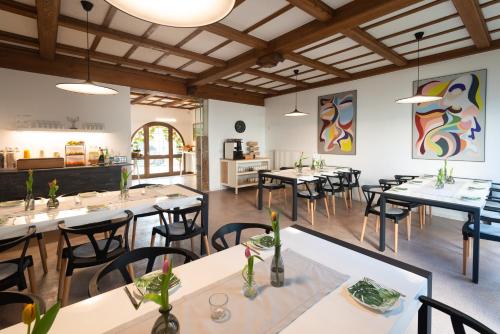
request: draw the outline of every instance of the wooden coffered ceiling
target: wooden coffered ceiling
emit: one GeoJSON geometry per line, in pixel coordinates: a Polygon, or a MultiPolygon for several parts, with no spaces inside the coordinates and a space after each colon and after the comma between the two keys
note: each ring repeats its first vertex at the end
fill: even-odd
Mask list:
{"type": "Polygon", "coordinates": [[[141,90],[133,90],[130,95],[131,105],[144,105],[161,107],[166,108],[188,109],[189,110],[201,108],[202,104],[202,100],[197,98],[189,97],[182,97],[170,95],[166,93],[141,90]]]}
{"type": "MultiPolygon", "coordinates": [[[[265,98],[416,66],[416,47],[413,34],[420,29],[426,33],[421,45],[421,64],[431,63],[500,48],[500,0],[275,0],[237,0],[235,9],[221,22],[199,28],[174,28],[153,24],[136,19],[110,6],[103,0],[92,0],[95,6],[90,15],[91,71],[93,80],[111,84],[117,84],[132,87],[132,103],[195,108],[199,98],[211,98],[263,106],[265,98]],[[294,77],[294,69],[299,69],[298,82],[294,77]]],[[[0,0],[0,67],[16,69],[81,79],[85,77],[85,15],[77,0],[0,0]]]]}

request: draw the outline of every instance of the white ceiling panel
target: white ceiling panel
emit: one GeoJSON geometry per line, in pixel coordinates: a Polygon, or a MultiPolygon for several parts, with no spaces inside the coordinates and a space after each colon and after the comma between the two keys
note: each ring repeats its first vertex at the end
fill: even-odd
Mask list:
{"type": "Polygon", "coordinates": [[[295,70],[299,70],[299,74],[305,71],[307,71],[311,69],[310,67],[303,65],[301,65],[292,69],[288,69],[284,71],[280,71],[275,73],[282,76],[290,76],[295,75],[294,72],[295,70]]]}
{"type": "Polygon", "coordinates": [[[266,84],[260,86],[260,87],[267,88],[274,88],[274,87],[283,85],[283,83],[278,81],[273,81],[271,82],[270,82],[266,84]]]}
{"type": "Polygon", "coordinates": [[[427,9],[395,20],[374,28],[368,30],[369,33],[376,38],[380,38],[389,34],[409,28],[419,25],[423,23],[439,19],[445,16],[456,13],[456,9],[451,2],[444,2],[442,3],[427,9]]]}
{"type": "Polygon", "coordinates": [[[500,39],[500,31],[498,31],[496,32],[491,34],[491,39],[494,40],[500,39]]]}
{"type": "Polygon", "coordinates": [[[117,56],[124,56],[125,54],[132,46],[131,44],[126,43],[119,41],[106,38],[102,38],[96,50],[97,51],[110,54],[117,56]]]}
{"type": "Polygon", "coordinates": [[[344,52],[325,58],[321,59],[320,61],[327,64],[332,64],[336,66],[337,64],[342,62],[348,59],[359,56],[368,54],[373,52],[367,48],[363,46],[360,46],[356,48],[345,52],[344,52]]]}
{"type": "Polygon", "coordinates": [[[363,57],[339,64],[337,67],[341,69],[342,69],[354,66],[359,65],[373,61],[378,60],[383,58],[377,54],[373,54],[371,55],[370,55],[363,57]]]}
{"type": "MultiPolygon", "coordinates": [[[[60,14],[76,18],[82,20],[86,21],[86,13],[81,6],[80,1],[72,0],[62,0],[60,7],[60,14]]],[[[97,24],[101,24],[103,21],[109,8],[109,4],[105,1],[93,1],[94,6],[92,10],[89,14],[89,22],[97,24]]]]}
{"type": "MultiPolygon", "coordinates": [[[[61,44],[69,45],[81,48],[87,48],[86,39],[86,33],[67,28],[65,27],[59,26],[58,29],[57,42],[61,44]]],[[[95,37],[94,35],[89,34],[89,46],[91,45],[95,37]]]]}
{"type": "MultiPolygon", "coordinates": [[[[441,35],[435,36],[435,37],[423,40],[420,44],[420,48],[422,49],[433,46],[439,44],[463,38],[470,37],[467,31],[465,28],[460,30],[441,35]]],[[[400,47],[394,48],[394,51],[401,54],[408,52],[417,50],[417,44],[415,41],[414,43],[408,44],[400,47]]]]}
{"type": "Polygon", "coordinates": [[[386,60],[381,60],[381,61],[370,64],[363,66],[357,67],[350,70],[349,69],[349,73],[355,73],[364,71],[380,67],[385,66],[393,64],[392,63],[386,60]]]}
{"type": "MultiPolygon", "coordinates": [[[[317,76],[326,74],[325,72],[318,70],[313,70],[313,71],[302,74],[299,74],[297,77],[298,80],[300,81],[317,76]]],[[[295,78],[294,76],[293,78],[295,78]]]]}
{"type": "Polygon", "coordinates": [[[258,78],[256,79],[245,83],[249,85],[254,85],[256,86],[264,84],[269,82],[270,80],[266,78],[258,78]]]}
{"type": "MultiPolygon", "coordinates": [[[[443,46],[429,49],[430,50],[425,50],[420,52],[420,57],[423,57],[448,51],[466,47],[474,45],[471,39],[459,42],[458,42],[443,46]]],[[[406,56],[404,57],[410,60],[413,59],[416,59],[417,55],[416,51],[415,53],[406,56]]]]}
{"type": "Polygon", "coordinates": [[[336,9],[345,5],[353,1],[351,0],[322,0],[323,2],[329,6],[334,9],[336,9]]]}
{"type": "Polygon", "coordinates": [[[493,30],[500,28],[500,19],[492,21],[491,21],[487,23],[487,26],[490,31],[493,30]]]}
{"type": "Polygon", "coordinates": [[[181,66],[190,61],[189,59],[181,57],[174,55],[167,55],[169,56],[163,58],[159,63],[161,65],[174,68],[177,68],[181,66]]]}
{"type": "Polygon", "coordinates": [[[357,43],[349,38],[345,37],[335,42],[316,49],[311,50],[302,54],[304,56],[314,59],[336,52],[355,46],[357,43]]]}
{"type": "Polygon", "coordinates": [[[224,60],[228,60],[241,54],[251,49],[252,48],[248,46],[237,42],[232,42],[221,48],[210,54],[210,56],[220,59],[224,60]]]}
{"type": "Polygon", "coordinates": [[[230,79],[231,81],[240,82],[241,82],[253,79],[254,78],[258,78],[254,75],[244,73],[236,77],[230,79]]]}
{"type": "Polygon", "coordinates": [[[170,45],[174,45],[180,42],[195,30],[195,28],[177,28],[164,26],[160,26],[150,35],[150,39],[165,43],[170,45]]]}
{"type": "Polygon", "coordinates": [[[391,13],[368,22],[360,26],[363,27],[369,26],[371,25],[389,18],[394,17],[400,14],[407,12],[412,9],[420,7],[426,4],[428,4],[433,2],[436,0],[424,0],[426,1],[421,1],[397,11],[391,13]]]}
{"type": "Polygon", "coordinates": [[[497,3],[490,6],[483,8],[483,14],[486,19],[500,14],[500,3],[497,3]]]}
{"type": "Polygon", "coordinates": [[[200,62],[193,62],[195,63],[191,64],[183,69],[183,70],[192,72],[197,73],[199,73],[209,69],[214,66],[200,62]]]}
{"type": "Polygon", "coordinates": [[[165,53],[163,53],[163,52],[151,49],[140,47],[139,47],[131,54],[130,58],[133,59],[142,61],[150,63],[152,63],[165,53]]]}
{"type": "Polygon", "coordinates": [[[316,42],[312,43],[308,45],[295,50],[294,51],[299,53],[303,51],[320,44],[334,40],[342,36],[341,34],[335,34],[335,35],[327,37],[316,42]]]}
{"type": "Polygon", "coordinates": [[[202,32],[188,42],[182,46],[182,48],[191,51],[199,53],[204,53],[210,50],[216,46],[227,40],[227,39],[218,35],[205,31],[202,32]]]}
{"type": "Polygon", "coordinates": [[[110,24],[110,28],[122,31],[136,35],[140,36],[143,35],[146,30],[150,27],[151,23],[138,19],[127,14],[119,10],[115,14],[110,24]]]}
{"type": "Polygon", "coordinates": [[[409,41],[410,40],[415,40],[414,34],[418,31],[422,31],[425,33],[424,37],[427,36],[445,31],[451,29],[463,26],[463,24],[460,18],[456,17],[451,19],[445,20],[433,25],[425,27],[424,29],[417,29],[408,33],[403,34],[390,38],[383,40],[384,44],[391,46],[409,41]]]}
{"type": "Polygon", "coordinates": [[[284,61],[280,63],[276,66],[271,68],[260,68],[261,71],[270,72],[277,72],[285,68],[287,68],[298,64],[289,60],[285,59],[284,61]]]}
{"type": "Polygon", "coordinates": [[[250,33],[250,34],[254,36],[268,41],[284,34],[310,21],[314,20],[314,18],[297,8],[293,8],[285,13],[270,21],[250,33]]]}
{"type": "Polygon", "coordinates": [[[321,76],[305,80],[304,81],[308,83],[312,83],[319,82],[321,81],[335,78],[336,76],[331,74],[327,74],[322,76],[321,76]]]}
{"type": "Polygon", "coordinates": [[[225,19],[220,22],[238,30],[242,31],[272,14],[282,8],[289,4],[284,0],[252,0],[250,1],[245,1],[231,12],[225,19]]]}
{"type": "Polygon", "coordinates": [[[31,37],[36,38],[38,37],[37,28],[37,21],[34,19],[15,14],[0,10],[0,30],[31,37]]]}
{"type": "Polygon", "coordinates": [[[285,85],[276,87],[275,88],[275,89],[280,91],[292,88],[296,87],[295,86],[290,84],[285,85]]]}

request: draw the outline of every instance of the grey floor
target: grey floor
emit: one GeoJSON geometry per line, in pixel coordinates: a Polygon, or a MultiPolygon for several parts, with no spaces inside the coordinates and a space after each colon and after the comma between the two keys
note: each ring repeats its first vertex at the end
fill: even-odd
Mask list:
{"type": "MultiPolygon", "coordinates": [[[[462,245],[461,228],[463,223],[434,216],[432,220],[425,225],[423,230],[419,230],[418,215],[414,215],[411,241],[406,241],[406,228],[402,225],[399,232],[399,251],[396,255],[392,249],[393,229],[389,224],[387,239],[389,248],[383,254],[433,272],[433,297],[461,310],[486,324],[496,331],[500,331],[500,246],[497,242],[481,241],[480,281],[477,285],[472,283],[470,279],[471,260],[469,263],[469,277],[462,276],[462,245]]],[[[364,243],[359,242],[363,213],[363,205],[355,200],[352,209],[347,210],[342,201],[337,201],[337,213],[335,217],[326,217],[323,203],[318,203],[316,219],[314,227],[310,225],[305,204],[300,203],[298,224],[304,226],[377,252],[378,237],[374,230],[375,220],[371,220],[367,229],[364,243]]],[[[211,192],[209,197],[210,205],[210,234],[222,225],[231,222],[268,222],[267,210],[258,211],[255,206],[255,189],[244,189],[237,196],[230,190],[211,192]]],[[[57,273],[55,269],[55,261],[56,239],[55,235],[48,235],[49,273],[44,276],[38,257],[38,249],[33,245],[31,251],[37,264],[36,271],[40,294],[50,306],[55,300],[57,288],[57,273]]],[[[87,298],[87,288],[89,280],[96,269],[80,270],[74,275],[70,300],[73,303],[87,298]]],[[[149,245],[152,227],[158,224],[157,217],[142,219],[138,226],[137,247],[149,245]]],[[[453,333],[448,319],[434,311],[433,318],[433,333],[453,333]]],[[[195,176],[164,178],[160,183],[182,183],[193,186],[195,182],[195,176]]],[[[285,212],[290,212],[291,208],[278,193],[273,195],[273,205],[285,212]]],[[[416,317],[407,332],[416,334],[416,317]]],[[[293,223],[284,215],[281,226],[286,227],[293,223]]],[[[190,244],[186,242],[179,246],[189,248],[190,244]]]]}

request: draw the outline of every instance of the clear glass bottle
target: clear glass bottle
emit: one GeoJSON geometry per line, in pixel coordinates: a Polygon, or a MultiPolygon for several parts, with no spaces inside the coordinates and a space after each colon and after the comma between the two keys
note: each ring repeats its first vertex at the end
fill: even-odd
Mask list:
{"type": "Polygon", "coordinates": [[[281,254],[281,246],[275,246],[275,253],[272,258],[270,274],[271,285],[275,287],[280,287],[284,286],[284,263],[281,254]]]}

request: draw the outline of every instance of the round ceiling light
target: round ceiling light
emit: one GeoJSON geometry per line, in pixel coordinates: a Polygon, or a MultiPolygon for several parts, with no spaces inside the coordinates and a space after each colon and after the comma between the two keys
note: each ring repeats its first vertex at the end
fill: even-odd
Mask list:
{"type": "Polygon", "coordinates": [[[87,81],[80,83],[61,83],[56,85],[57,88],[68,91],[76,93],[94,95],[114,95],[119,93],[115,90],[114,89],[103,86],[98,85],[93,83],[89,81],[87,81]]]}
{"type": "Polygon", "coordinates": [[[230,13],[235,4],[235,0],[139,0],[106,0],[109,4],[130,15],[149,22],[174,27],[197,27],[211,24],[221,20],[230,13]]]}

